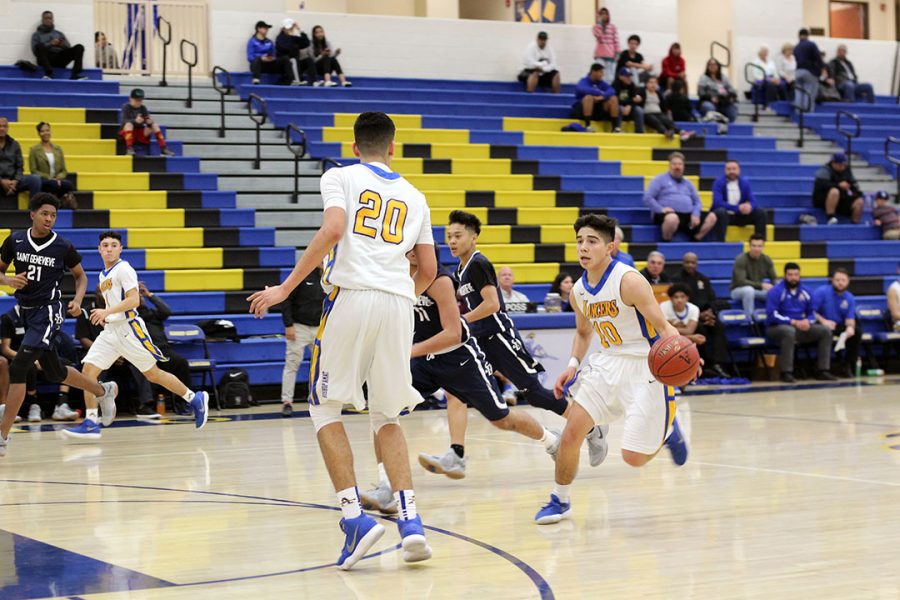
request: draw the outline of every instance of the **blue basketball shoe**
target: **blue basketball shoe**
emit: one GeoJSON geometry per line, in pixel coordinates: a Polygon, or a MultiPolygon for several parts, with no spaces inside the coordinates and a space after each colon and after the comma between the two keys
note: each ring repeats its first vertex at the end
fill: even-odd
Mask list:
{"type": "Polygon", "coordinates": [[[550,502],[545,505],[539,510],[535,516],[535,522],[540,525],[557,523],[564,519],[570,518],[571,514],[571,502],[561,502],[556,494],[550,494],[550,502]]]}
{"type": "Polygon", "coordinates": [[[362,559],[372,546],[381,538],[385,531],[385,527],[378,523],[371,517],[363,513],[360,516],[352,519],[341,519],[340,526],[345,535],[345,543],[336,565],[343,570],[350,570],[358,561],[362,559]]]}
{"type": "Polygon", "coordinates": [[[101,438],[101,430],[99,424],[90,419],[86,418],[78,426],[66,429],[61,432],[66,436],[75,439],[98,440],[101,438]]]}
{"type": "Polygon", "coordinates": [[[673,421],[671,434],[665,439],[665,444],[671,453],[673,461],[677,466],[681,466],[685,464],[687,460],[689,452],[688,442],[679,425],[677,416],[673,421]]]}
{"type": "Polygon", "coordinates": [[[195,419],[195,425],[196,429],[202,429],[207,422],[209,406],[209,395],[206,391],[195,392],[194,398],[191,400],[190,405],[194,413],[195,419]]]}
{"type": "Polygon", "coordinates": [[[428,560],[432,555],[432,551],[425,538],[424,531],[420,517],[417,515],[414,519],[406,520],[397,520],[398,528],[402,539],[403,559],[406,562],[417,562],[428,560]]]}

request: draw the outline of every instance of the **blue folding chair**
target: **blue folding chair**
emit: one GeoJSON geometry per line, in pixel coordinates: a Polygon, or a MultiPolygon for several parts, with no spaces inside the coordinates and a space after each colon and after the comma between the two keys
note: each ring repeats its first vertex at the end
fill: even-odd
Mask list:
{"type": "Polygon", "coordinates": [[[207,386],[207,376],[209,380],[208,388],[211,388],[217,410],[221,409],[215,375],[216,361],[210,357],[205,334],[201,328],[195,325],[185,324],[173,324],[165,327],[165,332],[170,344],[196,345],[202,347],[203,358],[187,358],[188,363],[191,373],[199,373],[201,377],[201,387],[207,386]]]}
{"type": "Polygon", "coordinates": [[[751,363],[758,361],[762,363],[768,376],[769,368],[765,360],[764,351],[766,344],[766,338],[757,334],[757,329],[754,324],[744,311],[740,309],[729,309],[718,312],[718,318],[724,325],[726,329],[726,336],[733,369],[736,375],[741,376],[738,367],[731,350],[736,349],[749,352],[751,363]]]}

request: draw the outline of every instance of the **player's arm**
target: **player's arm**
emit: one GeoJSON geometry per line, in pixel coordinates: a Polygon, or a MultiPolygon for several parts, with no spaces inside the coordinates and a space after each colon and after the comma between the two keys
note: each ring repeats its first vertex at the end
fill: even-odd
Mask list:
{"type": "Polygon", "coordinates": [[[290,274],[280,285],[267,288],[251,295],[247,299],[251,304],[249,312],[254,314],[257,318],[262,318],[270,307],[282,303],[289,295],[316,267],[320,265],[331,250],[343,236],[346,226],[346,210],[335,205],[325,210],[322,224],[290,274]]]}
{"type": "Polygon", "coordinates": [[[590,347],[592,332],[592,327],[590,321],[586,319],[580,308],[577,304],[576,298],[574,294],[570,294],[569,301],[576,318],[576,334],[574,336],[569,364],[565,370],[559,376],[554,386],[554,394],[557,399],[562,398],[563,392],[565,385],[575,377],[578,367],[582,362],[590,347]]]}
{"type": "Polygon", "coordinates": [[[81,307],[88,285],[88,278],[80,262],[68,268],[70,270],[75,280],[75,295],[73,299],[68,305],[68,312],[70,316],[77,317],[81,311],[81,307]]]}
{"type": "Polygon", "coordinates": [[[677,330],[679,334],[686,336],[691,335],[695,333],[697,328],[698,322],[694,320],[689,321],[685,324],[679,321],[674,322],[670,321],[670,324],[677,330]]]}
{"type": "Polygon", "coordinates": [[[91,311],[90,320],[94,325],[104,324],[109,316],[113,314],[122,313],[131,310],[135,310],[140,304],[140,297],[138,289],[136,287],[127,291],[123,300],[113,306],[103,309],[96,308],[91,311]]]}
{"type": "Polygon", "coordinates": [[[474,309],[462,316],[467,322],[472,323],[490,316],[500,310],[500,302],[497,288],[489,284],[482,287],[480,291],[482,302],[474,309]]]}
{"type": "Polygon", "coordinates": [[[7,277],[6,273],[15,256],[14,251],[14,244],[12,236],[8,236],[0,247],[0,285],[4,285],[17,290],[24,288],[27,283],[27,277],[25,271],[13,277],[7,277]]]}
{"type": "Polygon", "coordinates": [[[680,335],[678,330],[666,320],[647,280],[637,272],[628,272],[623,277],[620,284],[620,294],[623,301],[626,305],[635,307],[663,338],[680,335]]]}
{"type": "MultiPolygon", "coordinates": [[[[437,272],[437,262],[433,243],[418,243],[414,246],[413,250],[417,263],[417,270],[413,277],[416,296],[420,295],[430,288],[435,280],[437,272]]],[[[441,313],[443,316],[443,308],[441,313]]]]}
{"type": "MultiPolygon", "coordinates": [[[[459,343],[461,338],[461,329],[460,316],[453,285],[448,277],[440,277],[432,283],[426,293],[437,303],[442,328],[441,332],[427,339],[413,345],[411,354],[413,358],[442,351],[459,343]]],[[[435,252],[431,251],[432,258],[435,252]]]]}
{"type": "Polygon", "coordinates": [[[0,341],[0,354],[6,358],[10,361],[12,361],[16,355],[16,351],[12,349],[11,342],[11,338],[2,338],[0,341]]]}

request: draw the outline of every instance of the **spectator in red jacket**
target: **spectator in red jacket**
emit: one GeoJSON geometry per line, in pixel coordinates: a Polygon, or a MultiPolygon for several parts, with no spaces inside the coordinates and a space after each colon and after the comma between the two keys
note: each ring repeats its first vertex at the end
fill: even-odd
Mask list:
{"type": "Polygon", "coordinates": [[[676,42],[671,45],[669,51],[668,56],[663,59],[662,64],[662,71],[659,79],[661,87],[665,90],[671,89],[671,84],[674,80],[679,79],[687,81],[685,63],[680,44],[676,42]]]}
{"type": "Polygon", "coordinates": [[[613,83],[617,69],[615,69],[617,57],[620,51],[618,31],[616,26],[610,22],[610,15],[608,9],[604,7],[598,11],[598,15],[597,22],[593,28],[593,34],[596,40],[594,55],[595,62],[601,62],[605,65],[604,76],[605,80],[609,83],[613,83]]]}

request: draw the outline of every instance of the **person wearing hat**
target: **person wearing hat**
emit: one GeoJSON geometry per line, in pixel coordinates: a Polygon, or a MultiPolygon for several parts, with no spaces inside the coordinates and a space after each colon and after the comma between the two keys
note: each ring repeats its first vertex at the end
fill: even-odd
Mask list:
{"type": "Polygon", "coordinates": [[[633,75],[631,69],[624,67],[618,71],[613,87],[617,95],[619,105],[621,108],[621,114],[623,119],[633,121],[635,133],[644,133],[644,119],[643,106],[644,100],[641,90],[633,81],[633,75]]]}
{"type": "Polygon", "coordinates": [[[300,30],[299,23],[287,17],[282,24],[282,28],[275,40],[276,56],[279,60],[289,61],[292,70],[293,80],[299,85],[305,85],[312,84],[316,86],[322,85],[318,80],[314,61],[312,55],[311,42],[306,33],[300,30]],[[301,71],[305,78],[300,76],[301,71]]]}
{"type": "Polygon", "coordinates": [[[588,75],[582,78],[576,85],[575,102],[572,106],[572,118],[582,119],[588,127],[591,120],[599,120],[610,119],[613,124],[613,132],[621,132],[621,114],[617,96],[613,87],[604,80],[603,75],[604,67],[602,63],[594,63],[588,75]]]}
{"type": "Polygon", "coordinates": [[[518,76],[519,81],[525,83],[527,92],[534,92],[537,87],[550,88],[553,93],[560,93],[560,75],[557,68],[555,53],[548,43],[548,36],[546,32],[542,31],[537,34],[537,39],[529,45],[522,62],[522,68],[518,76]]]}
{"type": "Polygon", "coordinates": [[[290,83],[293,79],[291,62],[286,58],[280,59],[276,58],[275,45],[268,37],[268,31],[273,26],[260,19],[255,26],[255,33],[248,41],[246,49],[247,57],[252,75],[252,83],[255,85],[260,83],[261,73],[274,73],[281,74],[281,79],[279,83],[284,85],[290,83]]]}
{"type": "Polygon", "coordinates": [[[885,191],[881,190],[876,193],[875,198],[875,205],[872,210],[872,214],[874,225],[882,227],[882,237],[886,240],[900,240],[900,217],[896,206],[891,204],[889,194],[885,191]]]}
{"type": "Polygon", "coordinates": [[[159,125],[153,119],[143,102],[145,95],[143,89],[136,88],[131,91],[129,101],[121,107],[121,128],[119,134],[125,142],[127,155],[134,155],[134,144],[136,139],[140,144],[150,145],[150,139],[148,132],[155,136],[160,148],[160,153],[166,156],[172,156],[176,154],[168,149],[159,125]]]}
{"type": "Polygon", "coordinates": [[[854,224],[858,224],[862,215],[864,202],[856,180],[848,164],[847,156],[842,152],[838,152],[831,157],[830,161],[818,169],[815,175],[813,195],[813,206],[824,210],[829,225],[838,223],[836,214],[850,217],[854,224]]]}

